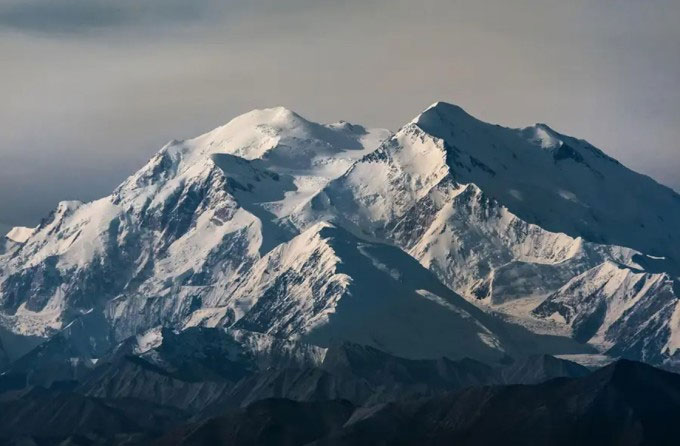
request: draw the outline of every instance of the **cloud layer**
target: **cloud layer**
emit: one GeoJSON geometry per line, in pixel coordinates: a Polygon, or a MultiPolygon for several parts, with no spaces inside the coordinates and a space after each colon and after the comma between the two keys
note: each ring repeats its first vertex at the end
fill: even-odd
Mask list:
{"type": "Polygon", "coordinates": [[[680,190],[680,61],[676,51],[680,44],[680,3],[670,0],[614,2],[535,0],[502,1],[400,0],[275,1],[85,0],[0,0],[0,223],[34,224],[61,199],[90,199],[105,195],[169,139],[190,137],[221,124],[236,115],[257,107],[285,105],[314,120],[329,121],[343,119],[395,129],[437,99],[457,103],[484,120],[524,127],[540,120],[561,131],[587,139],[628,165],[680,190]]]}
{"type": "Polygon", "coordinates": [[[74,34],[92,32],[103,29],[130,26],[150,26],[157,27],[163,24],[177,24],[208,17],[208,11],[219,9],[220,2],[205,0],[187,1],[181,0],[18,0],[2,0],[0,4],[0,26],[27,32],[46,34],[74,34]]]}

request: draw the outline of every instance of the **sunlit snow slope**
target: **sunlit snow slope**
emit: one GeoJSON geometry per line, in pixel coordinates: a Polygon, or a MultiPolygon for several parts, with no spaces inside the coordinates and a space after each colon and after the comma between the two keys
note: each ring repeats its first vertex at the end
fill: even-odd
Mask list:
{"type": "Polygon", "coordinates": [[[195,139],[171,142],[109,196],[90,203],[63,201],[36,229],[14,229],[0,244],[0,325],[13,334],[50,337],[75,319],[97,315],[109,333],[99,339],[121,340],[161,325],[176,329],[200,325],[228,327],[310,342],[323,347],[346,339],[410,357],[469,356],[492,360],[539,350],[564,354],[588,352],[587,343],[605,353],[670,364],[680,356],[680,307],[678,303],[680,195],[628,169],[585,141],[565,136],[542,124],[518,130],[480,122],[456,106],[437,102],[393,134],[346,123],[317,125],[282,107],[253,111],[195,139]],[[507,320],[543,334],[531,336],[507,320]],[[577,342],[561,339],[544,334],[566,335],[577,342]]]}

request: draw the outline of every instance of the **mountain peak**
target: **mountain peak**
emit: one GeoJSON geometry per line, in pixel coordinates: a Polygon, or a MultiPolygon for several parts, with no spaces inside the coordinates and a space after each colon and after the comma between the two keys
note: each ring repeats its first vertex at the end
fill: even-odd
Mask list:
{"type": "Polygon", "coordinates": [[[416,117],[412,122],[424,128],[448,126],[468,121],[479,122],[477,119],[468,113],[460,106],[442,101],[438,101],[431,105],[416,117]]]}
{"type": "Polygon", "coordinates": [[[324,124],[313,122],[284,107],[277,107],[252,110],[233,119],[226,124],[195,138],[185,141],[182,145],[191,152],[204,154],[223,153],[232,154],[247,159],[267,158],[278,163],[297,165],[320,155],[324,156],[346,151],[353,151],[357,152],[376,147],[390,133],[381,129],[369,129],[343,122],[338,124],[324,124]]]}
{"type": "MultiPolygon", "coordinates": [[[[497,361],[520,349],[505,331],[505,323],[472,304],[495,305],[526,297],[551,296],[549,311],[521,315],[555,321],[555,330],[585,342],[595,334],[571,328],[604,326],[592,343],[615,339],[614,348],[631,345],[630,354],[663,359],[659,346],[676,345],[669,337],[680,313],[667,276],[655,275],[638,286],[622,268],[605,268],[612,274],[599,274],[602,264],[632,265],[631,247],[656,257],[678,258],[677,236],[672,230],[680,225],[680,197],[615,163],[583,141],[555,132],[544,124],[516,130],[479,121],[455,104],[436,102],[393,136],[347,123],[323,124],[312,122],[284,107],[253,110],[198,138],[170,143],[110,196],[90,203],[62,202],[23,245],[1,239],[0,322],[19,334],[47,336],[90,308],[103,312],[117,340],[141,333],[140,345],[154,345],[157,333],[145,331],[162,323],[174,329],[198,324],[232,326],[283,336],[304,337],[323,346],[343,339],[411,357],[469,356],[497,361]],[[606,308],[593,304],[592,275],[606,285],[596,297],[606,308]],[[619,315],[622,300],[633,302],[630,319],[619,315]],[[562,312],[562,294],[580,304],[562,312]],[[591,308],[596,316],[606,313],[607,318],[591,322],[591,308]],[[612,285],[629,293],[620,298],[612,285]]],[[[559,361],[540,357],[535,363],[546,370],[561,369],[559,361]]],[[[591,350],[570,341],[563,352],[577,354],[591,350]]]]}
{"type": "MultiPolygon", "coordinates": [[[[270,108],[256,109],[235,117],[224,125],[188,141],[199,146],[215,146],[227,149],[231,145],[237,153],[242,146],[257,144],[264,146],[270,146],[277,143],[278,139],[283,135],[290,134],[306,133],[315,125],[291,110],[281,106],[270,108]]],[[[252,157],[258,157],[262,155],[261,150],[256,150],[252,157]]],[[[249,152],[243,155],[251,155],[249,152]]]]}
{"type": "Polygon", "coordinates": [[[266,123],[267,125],[284,127],[289,126],[294,126],[303,123],[311,123],[294,111],[282,106],[275,106],[275,107],[259,109],[254,109],[239,116],[231,120],[228,124],[242,121],[246,121],[251,124],[260,123],[266,123]]]}
{"type": "Polygon", "coordinates": [[[450,103],[443,101],[437,101],[428,107],[424,112],[431,110],[435,110],[440,112],[457,113],[467,113],[462,107],[456,104],[450,103]]]}
{"type": "Polygon", "coordinates": [[[557,132],[552,129],[547,125],[543,123],[538,123],[533,126],[523,129],[523,133],[526,133],[528,140],[535,143],[544,149],[556,149],[561,147],[564,143],[557,132]]]}

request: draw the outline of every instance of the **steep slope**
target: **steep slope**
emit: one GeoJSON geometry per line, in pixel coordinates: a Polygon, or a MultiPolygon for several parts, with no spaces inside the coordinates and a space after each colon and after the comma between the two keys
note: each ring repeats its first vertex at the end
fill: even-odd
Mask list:
{"type": "Polygon", "coordinates": [[[556,132],[543,124],[519,130],[504,128],[481,122],[468,115],[460,108],[449,104],[437,103],[419,116],[413,123],[434,137],[439,138],[451,149],[452,167],[458,180],[463,183],[474,183],[525,221],[537,224],[550,231],[561,232],[595,242],[629,247],[649,255],[668,257],[677,262],[680,257],[680,248],[674,228],[680,226],[680,195],[646,177],[628,169],[588,143],[556,132]]]}
{"type": "Polygon", "coordinates": [[[659,288],[648,288],[645,301],[660,300],[666,302],[663,311],[655,305],[642,305],[633,309],[637,323],[656,325],[644,332],[645,340],[634,349],[627,349],[637,358],[668,360],[674,349],[666,349],[675,331],[671,315],[676,314],[678,265],[673,234],[680,215],[680,197],[671,190],[625,168],[585,142],[557,134],[543,125],[518,130],[482,123],[455,106],[438,102],[385,141],[377,150],[358,161],[347,173],[327,185],[308,205],[290,217],[294,224],[303,228],[319,220],[331,220],[364,237],[396,244],[420,261],[444,283],[473,302],[513,313],[513,319],[543,331],[568,334],[574,331],[577,338],[619,355],[641,331],[623,323],[613,344],[593,335],[601,328],[608,331],[608,325],[594,327],[588,337],[552,312],[531,310],[578,275],[607,264],[667,276],[660,283],[676,282],[669,294],[659,288]],[[637,224],[642,215],[659,213],[657,221],[644,229],[637,224]],[[620,204],[625,213],[615,212],[620,204]],[[585,211],[593,214],[584,221],[585,211]],[[527,303],[511,304],[518,299],[527,303]]]}
{"type": "Polygon", "coordinates": [[[83,317],[101,320],[106,327],[95,336],[101,349],[160,325],[175,328],[203,325],[240,328],[327,345],[346,339],[410,357],[449,355],[497,359],[505,353],[584,353],[558,336],[571,336],[602,351],[672,365],[677,361],[680,316],[678,246],[674,233],[680,225],[680,197],[670,190],[626,168],[585,142],[557,133],[543,124],[518,130],[482,123],[454,105],[436,103],[394,134],[342,122],[326,125],[313,123],[282,107],[253,111],[195,139],[171,142],[109,196],[90,203],[64,202],[35,229],[16,229],[0,246],[0,332],[49,338],[83,317]],[[554,334],[551,344],[496,320],[497,315],[542,334],[554,334]],[[463,342],[447,342],[461,335],[463,342]]]}
{"type": "MultiPolygon", "coordinates": [[[[434,357],[444,355],[455,358],[466,356],[498,360],[510,346],[504,345],[501,334],[493,332],[492,322],[481,312],[442,286],[414,261],[398,249],[363,242],[342,229],[323,223],[312,227],[288,243],[282,244],[260,260],[236,283],[221,293],[222,298],[214,303],[215,310],[199,310],[195,317],[205,318],[199,323],[213,325],[225,325],[287,337],[298,338],[321,346],[344,340],[377,346],[389,352],[408,357],[434,357]]],[[[195,318],[189,324],[198,323],[195,318]]]]}
{"type": "Polygon", "coordinates": [[[292,219],[303,228],[311,221],[332,219],[362,234],[398,244],[434,272],[448,285],[465,296],[473,298],[489,298],[495,303],[519,297],[546,294],[562,285],[576,273],[583,272],[609,258],[624,264],[634,264],[635,250],[591,243],[560,233],[551,232],[520,218],[474,183],[463,183],[456,169],[455,152],[445,141],[430,135],[420,128],[416,121],[404,127],[378,149],[358,162],[343,176],[332,182],[292,219]]]}
{"type": "Polygon", "coordinates": [[[573,330],[573,336],[577,339],[594,342],[606,349],[613,356],[640,358],[652,363],[666,362],[670,364],[678,362],[680,356],[677,352],[678,346],[678,313],[680,309],[678,303],[679,289],[675,280],[666,273],[653,274],[640,269],[635,269],[610,262],[606,262],[575,277],[545,299],[534,311],[536,315],[544,317],[561,317],[573,330]]]}
{"type": "Polygon", "coordinates": [[[30,234],[22,234],[20,246],[2,246],[0,276],[1,324],[14,332],[29,335],[49,336],[82,313],[92,310],[104,313],[114,326],[116,339],[122,339],[159,323],[174,324],[199,305],[215,283],[229,281],[274,246],[295,235],[272,220],[304,202],[328,181],[342,174],[352,161],[372,149],[387,132],[382,130],[372,131],[345,123],[329,125],[314,124],[282,107],[248,113],[213,131],[194,139],[169,143],[140,170],[117,188],[112,195],[90,203],[64,202],[30,234]]]}
{"type": "Polygon", "coordinates": [[[325,222],[312,226],[289,242],[280,245],[254,264],[250,270],[219,293],[220,299],[205,303],[208,308],[199,309],[187,320],[187,325],[228,326],[301,340],[323,346],[342,341],[374,346],[389,353],[410,358],[433,358],[444,356],[454,359],[466,357],[495,362],[506,355],[519,355],[537,351],[566,352],[585,349],[565,339],[537,336],[493,318],[447,288],[411,257],[396,247],[367,242],[340,228],[325,222]]]}

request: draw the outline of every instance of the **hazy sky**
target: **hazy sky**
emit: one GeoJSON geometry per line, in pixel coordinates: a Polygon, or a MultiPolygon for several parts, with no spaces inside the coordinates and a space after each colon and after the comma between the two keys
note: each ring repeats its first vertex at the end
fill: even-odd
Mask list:
{"type": "Polygon", "coordinates": [[[315,121],[329,122],[343,119],[368,125],[396,129],[437,99],[457,103],[481,119],[517,127],[544,121],[557,130],[586,139],[628,165],[680,191],[680,0],[507,0],[487,1],[315,0],[228,1],[206,0],[0,0],[0,224],[34,224],[61,199],[91,199],[107,194],[169,140],[195,136],[253,108],[284,105],[315,121]]]}

